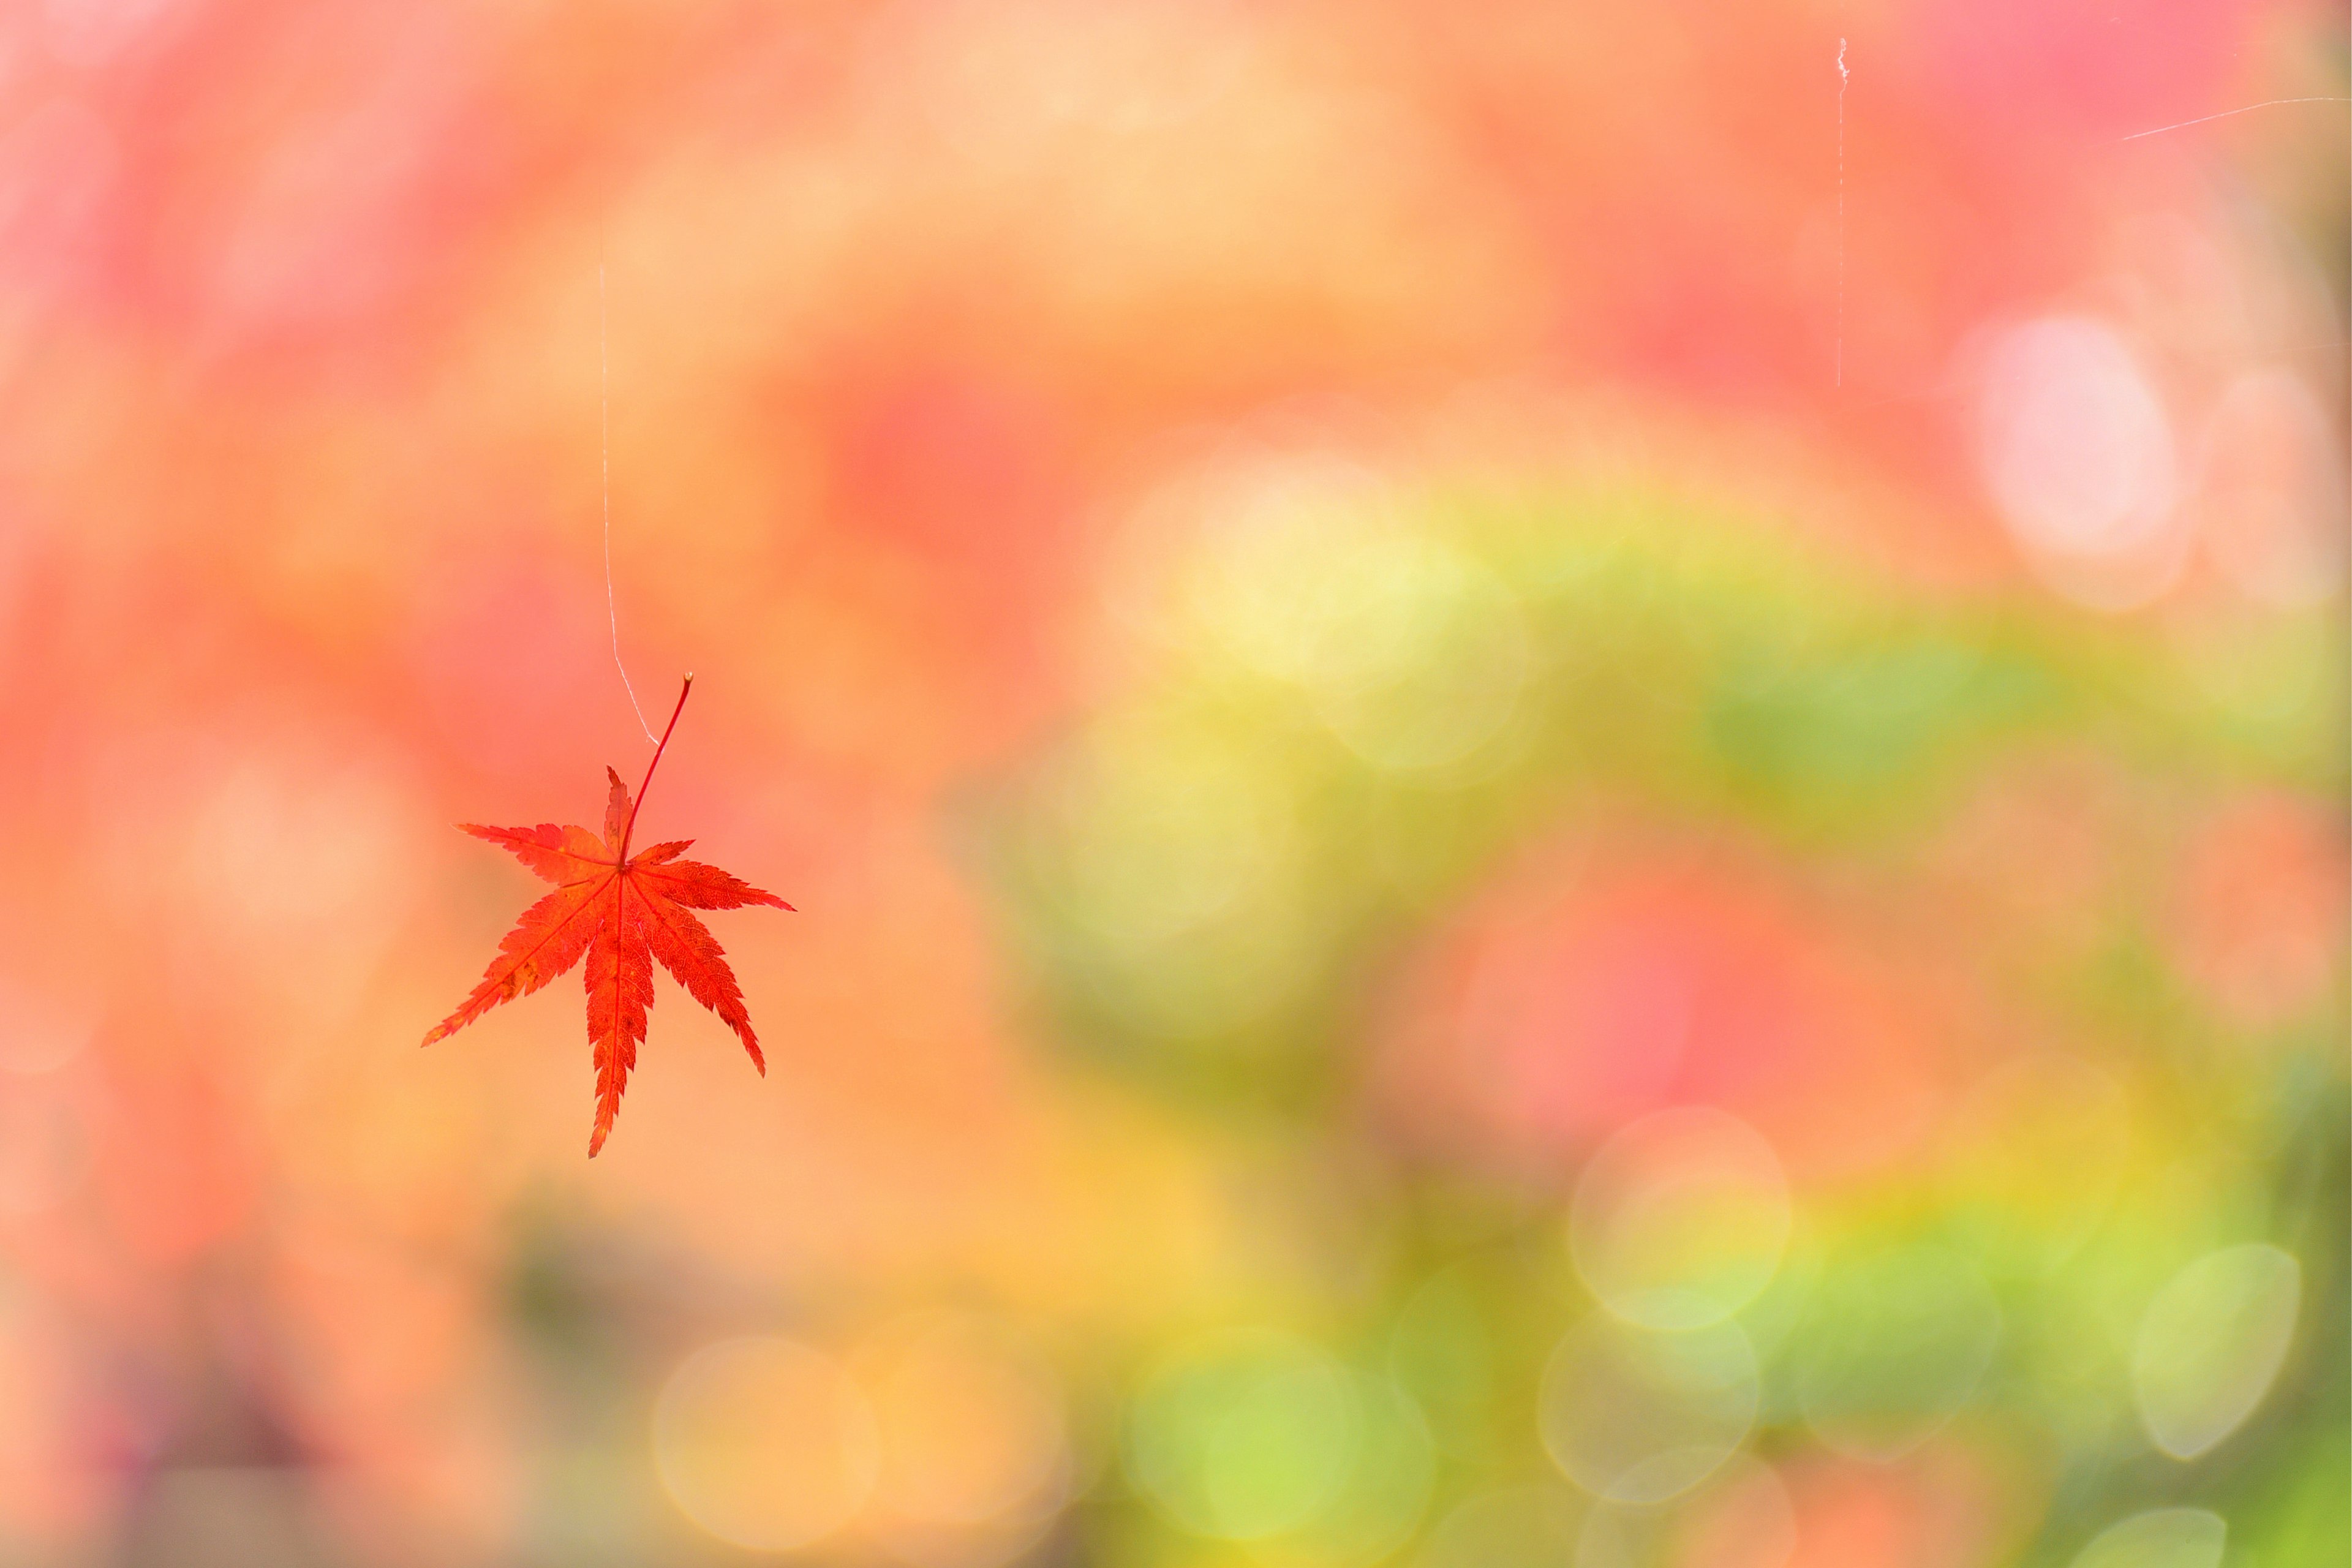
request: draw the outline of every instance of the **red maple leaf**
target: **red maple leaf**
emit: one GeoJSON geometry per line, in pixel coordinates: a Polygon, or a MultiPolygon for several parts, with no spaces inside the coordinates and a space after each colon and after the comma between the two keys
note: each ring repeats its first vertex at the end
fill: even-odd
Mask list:
{"type": "Polygon", "coordinates": [[[610,1131],[646,1026],[655,959],[739,1036],[762,1077],[765,1065],[738,983],[717,941],[691,910],[764,904],[790,910],[793,906],[713,866],[677,858],[692,840],[657,843],[632,858],[628,851],[635,816],[692,683],[689,674],[634,803],[616,772],[608,767],[609,794],[602,837],[576,826],[503,828],[460,823],[461,830],[507,848],[557,889],[525,911],[464,1004],[424,1037],[427,1046],[458,1030],[499,1003],[537,991],[586,957],[587,1026],[596,1069],[596,1115],[588,1151],[593,1159],[610,1131]]]}

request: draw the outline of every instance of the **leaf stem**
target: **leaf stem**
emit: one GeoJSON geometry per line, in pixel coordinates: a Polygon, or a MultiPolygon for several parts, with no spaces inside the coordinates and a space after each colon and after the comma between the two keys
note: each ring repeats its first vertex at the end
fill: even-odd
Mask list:
{"type": "Polygon", "coordinates": [[[691,688],[693,677],[690,671],[685,676],[679,698],[666,726],[633,804],[630,815],[625,826],[619,852],[619,860],[625,867],[628,859],[628,847],[638,812],[641,808],[646,789],[669,740],[691,688]]]}

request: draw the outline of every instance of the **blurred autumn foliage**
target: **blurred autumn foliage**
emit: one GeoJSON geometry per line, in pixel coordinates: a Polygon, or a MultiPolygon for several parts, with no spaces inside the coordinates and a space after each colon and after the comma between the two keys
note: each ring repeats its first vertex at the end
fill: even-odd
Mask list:
{"type": "Polygon", "coordinates": [[[756,1551],[949,1568],[1050,1561],[1146,1568],[1853,1568],[2341,1563],[2347,1543],[2344,9],[2299,0],[1904,0],[1887,6],[1003,0],[300,5],[286,0],[47,0],[0,10],[0,1562],[15,1564],[718,1564],[756,1551]],[[722,1025],[663,989],[624,1138],[584,1163],[577,1000],[505,1009],[425,1053],[415,1042],[496,943],[527,880],[447,825],[578,817],[583,780],[647,756],[614,646],[643,691],[700,677],[646,822],[804,910],[727,936],[773,1070],[755,1079],[722,1025]]]}

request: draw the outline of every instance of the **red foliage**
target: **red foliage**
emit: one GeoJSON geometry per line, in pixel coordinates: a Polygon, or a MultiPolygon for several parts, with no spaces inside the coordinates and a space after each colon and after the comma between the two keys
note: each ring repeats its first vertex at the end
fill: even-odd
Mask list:
{"type": "Polygon", "coordinates": [[[557,889],[527,909],[464,1004],[424,1037],[425,1046],[452,1034],[499,1004],[540,989],[586,957],[587,1026],[597,1071],[597,1109],[588,1152],[596,1155],[611,1130],[646,1025],[656,958],[698,1000],[737,1033],[763,1077],[764,1064],[738,982],[714,937],[690,910],[734,908],[757,903],[790,910],[793,906],[714,866],[677,858],[692,840],[659,843],[631,858],[628,847],[636,811],[690,687],[690,675],[634,804],[620,776],[608,766],[609,794],[603,836],[576,826],[505,828],[460,824],[462,830],[507,848],[557,889]]]}

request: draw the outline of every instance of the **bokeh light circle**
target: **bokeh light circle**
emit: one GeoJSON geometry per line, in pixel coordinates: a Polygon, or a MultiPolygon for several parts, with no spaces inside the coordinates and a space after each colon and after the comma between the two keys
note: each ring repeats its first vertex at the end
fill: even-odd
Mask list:
{"type": "Polygon", "coordinates": [[[1570,1244],[1579,1272],[1601,1305],[1632,1323],[1658,1330],[1693,1329],[1723,1320],[1754,1299],[1771,1279],[1785,1247],[1793,1218],[1789,1191],[1780,1162],[1768,1142],[1739,1119],[1710,1107],[1681,1107],[1657,1112],[1621,1131],[1594,1155],[1579,1180],[1570,1218],[1570,1244]]]}
{"type": "Polygon", "coordinates": [[[1363,1419],[1352,1378],[1328,1352],[1303,1339],[1273,1330],[1238,1330],[1205,1337],[1181,1347],[1148,1373],[1134,1397],[1127,1434],[1127,1467],[1139,1490],[1180,1523],[1199,1534],[1235,1541],[1261,1540],[1303,1526],[1333,1501],[1355,1464],[1363,1419]]]}
{"type": "Polygon", "coordinates": [[[1274,1546],[1280,1560],[1332,1568],[1359,1568],[1387,1557],[1416,1531],[1427,1507],[1436,1474],[1435,1448],[1420,1408],[1403,1390],[1385,1377],[1349,1372],[1358,1426],[1351,1463],[1342,1482],[1306,1525],[1282,1540],[1259,1547],[1274,1546]]]}
{"type": "Polygon", "coordinates": [[[1987,482],[2010,530],[2042,578],[2061,594],[2090,607],[2116,610],[2145,603],[2169,585],[2179,567],[2188,537],[2174,522],[2178,479],[2173,432],[2164,407],[2131,350],[2112,327],[2088,316],[2053,316],[2011,327],[1992,341],[1985,358],[1979,423],[1979,454],[1987,482]]]}
{"type": "Polygon", "coordinates": [[[1661,1332],[1626,1325],[1604,1314],[1593,1314],[1563,1337],[1546,1366],[1538,1394],[1538,1427],[1546,1449],[1561,1470],[1585,1490],[1616,1503],[1657,1503],[1690,1489],[1720,1467],[1743,1442],[1756,1418],[1760,1394],[1759,1366],[1745,1334],[1729,1321],[1690,1331],[1661,1332]]]}
{"type": "Polygon", "coordinates": [[[2216,1446],[2244,1422],[2268,1392],[2285,1359],[2299,1312],[2302,1271],[2294,1257],[2272,1245],[2248,1244],[2209,1252],[2179,1270],[2152,1298],[2141,1320],[2131,1359],[2134,1387],[2144,1425],[2156,1447],[2177,1458],[2192,1458],[2216,1446]]]}
{"type": "Polygon", "coordinates": [[[1796,1373],[1796,1399],[1806,1421],[1826,1446],[1853,1458],[1890,1460],[1916,1447],[1966,1405],[1984,1376],[1999,1341],[2002,1318],[1991,1289],[1973,1265],[1949,1248],[1921,1243],[1848,1262],[1827,1272],[1811,1302],[1796,1373]]]}
{"type": "Polygon", "coordinates": [[[1530,659],[1518,604],[1495,574],[1432,539],[1388,540],[1381,549],[1356,552],[1342,592],[1326,600],[1320,638],[1328,649],[1308,686],[1319,718],[1344,744],[1374,766],[1402,772],[1445,768],[1482,747],[1506,727],[1518,703],[1530,659]]]}
{"type": "Polygon", "coordinates": [[[879,1531],[898,1554],[919,1563],[968,1568],[1005,1560],[1034,1541],[1057,1511],[1068,1483],[1070,1464],[1060,1393],[1049,1371],[996,1324],[978,1317],[939,1311],[891,1325],[861,1348],[854,1364],[875,1408],[882,1454],[876,1492],[879,1531]]]}
{"type": "Polygon", "coordinates": [[[1654,1564],[1672,1564],[1675,1568],[1782,1568],[1798,1552],[1799,1530],[1796,1508],[1789,1489],[1773,1466],[1742,1456],[1737,1456],[1693,1493],[1664,1507],[1640,1508],[1604,1504],[1591,1511],[1580,1534],[1574,1568],[1648,1568],[1654,1564]]]}
{"type": "Polygon", "coordinates": [[[2227,1541],[2227,1522],[2210,1510],[2189,1508],[2167,1508],[2142,1512],[2114,1525],[2094,1539],[2074,1560],[2071,1568],[2220,1568],[2227,1541]]]}
{"type": "Polygon", "coordinates": [[[1557,1485],[1536,1484],[1505,1488],[1474,1496],[1455,1508],[1429,1533],[1415,1561],[1415,1568],[1559,1568],[1572,1560],[1583,1508],[1580,1499],[1557,1485]]]}
{"type": "Polygon", "coordinates": [[[833,1360],[804,1345],[782,1338],[749,1337],[715,1342],[688,1357],[667,1379],[656,1404],[653,1442],[657,1470],[673,1500],[692,1521],[720,1540],[755,1551],[786,1551],[819,1541],[849,1521],[862,1509],[877,1479],[880,1446],[874,1415],[858,1386],[833,1360]]]}

